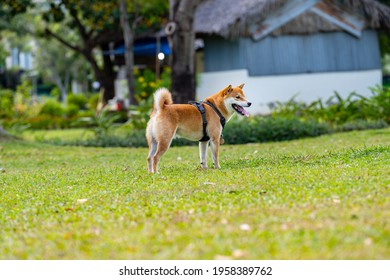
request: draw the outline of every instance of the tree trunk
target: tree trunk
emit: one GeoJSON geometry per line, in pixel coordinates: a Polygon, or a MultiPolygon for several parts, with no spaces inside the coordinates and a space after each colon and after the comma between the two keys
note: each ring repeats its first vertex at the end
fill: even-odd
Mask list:
{"type": "Polygon", "coordinates": [[[130,104],[133,105],[137,104],[137,101],[135,97],[135,79],[133,71],[134,66],[133,43],[134,42],[133,29],[130,27],[127,12],[127,5],[126,0],[120,0],[120,4],[121,24],[122,27],[125,46],[125,58],[126,74],[128,90],[130,104]]]}
{"type": "MultiPolygon", "coordinates": [[[[102,54],[103,65],[103,69],[100,68],[93,54],[93,51],[96,45],[100,46],[102,51],[109,50],[108,44],[109,40],[106,40],[115,33],[110,34],[106,34],[105,43],[99,43],[101,44],[94,43],[98,40],[95,38],[93,39],[88,37],[83,27],[74,15],[76,22],[79,22],[78,26],[80,35],[81,35],[84,47],[80,47],[72,45],[61,37],[51,31],[47,28],[45,29],[46,35],[50,36],[54,38],[61,43],[67,47],[77,52],[82,54],[87,60],[90,64],[93,70],[95,78],[100,84],[100,86],[104,89],[103,100],[104,103],[107,103],[107,101],[115,97],[115,88],[114,84],[116,76],[110,57],[102,54]]],[[[117,38],[114,35],[113,41],[117,38]]],[[[76,12],[73,13],[77,14],[76,12]]]]}
{"type": "Polygon", "coordinates": [[[62,82],[60,78],[59,79],[56,83],[58,88],[59,88],[61,95],[61,100],[64,105],[66,103],[67,95],[67,86],[62,82]]]}
{"type": "Polygon", "coordinates": [[[115,77],[109,76],[111,75],[106,75],[104,71],[99,71],[99,73],[95,73],[95,76],[100,85],[104,90],[103,99],[104,104],[107,104],[107,102],[115,97],[115,85],[114,80],[115,82],[115,77]]]}
{"type": "Polygon", "coordinates": [[[195,100],[196,89],[195,78],[195,46],[194,48],[195,34],[193,24],[196,8],[201,1],[202,0],[170,0],[170,20],[176,24],[176,29],[170,37],[172,52],[172,90],[173,98],[176,103],[186,103],[191,100],[195,100]]]}
{"type": "Polygon", "coordinates": [[[61,95],[60,98],[63,104],[65,104],[67,96],[67,89],[66,78],[64,78],[64,81],[62,80],[60,75],[58,71],[57,71],[53,62],[48,64],[48,67],[50,67],[52,72],[52,78],[55,83],[60,91],[61,95]]]}
{"type": "MultiPolygon", "coordinates": [[[[115,85],[116,73],[113,68],[113,64],[109,55],[102,55],[103,57],[103,69],[101,70],[103,77],[101,76],[100,75],[101,81],[99,79],[99,81],[104,88],[105,90],[104,96],[104,100],[107,101],[115,97],[115,85]]],[[[102,52],[107,51],[109,51],[109,44],[105,43],[100,45],[102,52]]]]}
{"type": "MultiPolygon", "coordinates": [[[[83,50],[82,54],[83,54],[91,65],[94,73],[95,79],[99,82],[101,87],[104,89],[103,100],[105,104],[111,99],[115,98],[115,87],[114,83],[115,81],[116,75],[112,67],[112,63],[109,56],[103,56],[103,69],[100,68],[92,54],[92,51],[83,50]]],[[[101,46],[102,51],[108,50],[108,44],[101,46]]]]}

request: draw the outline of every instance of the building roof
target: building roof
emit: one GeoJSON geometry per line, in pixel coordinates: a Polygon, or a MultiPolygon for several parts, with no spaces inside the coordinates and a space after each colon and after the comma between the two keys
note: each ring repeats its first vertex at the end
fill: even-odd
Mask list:
{"type": "Polygon", "coordinates": [[[270,34],[274,35],[291,34],[308,34],[320,32],[345,31],[355,36],[359,37],[363,29],[371,28],[374,29],[385,29],[390,30],[390,8],[374,0],[239,0],[205,0],[198,8],[195,15],[195,31],[199,34],[215,34],[227,38],[236,38],[240,36],[251,37],[256,40],[259,40],[270,34]]]}

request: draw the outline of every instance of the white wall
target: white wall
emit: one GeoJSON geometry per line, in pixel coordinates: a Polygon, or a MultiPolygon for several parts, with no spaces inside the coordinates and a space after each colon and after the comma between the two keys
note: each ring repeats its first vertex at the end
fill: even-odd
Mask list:
{"type": "Polygon", "coordinates": [[[344,97],[348,96],[351,92],[355,91],[360,94],[368,96],[372,93],[369,88],[382,83],[382,73],[380,69],[367,71],[339,72],[289,75],[250,77],[246,69],[240,70],[199,73],[200,82],[197,88],[197,100],[201,100],[225,87],[230,84],[234,86],[245,83],[244,91],[247,97],[253,104],[248,111],[253,114],[258,113],[264,114],[269,112],[268,103],[278,101],[284,102],[289,100],[294,95],[298,93],[297,101],[311,102],[320,98],[324,100],[333,95],[334,91],[338,92],[344,97]]]}

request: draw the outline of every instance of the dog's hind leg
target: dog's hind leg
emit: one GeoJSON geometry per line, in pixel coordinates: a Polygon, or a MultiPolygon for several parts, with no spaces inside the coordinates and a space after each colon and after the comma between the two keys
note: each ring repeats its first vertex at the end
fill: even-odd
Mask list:
{"type": "Polygon", "coordinates": [[[200,160],[201,168],[207,168],[207,151],[209,142],[207,141],[201,141],[199,142],[199,146],[200,160]]]}
{"type": "Polygon", "coordinates": [[[146,136],[149,149],[149,153],[147,159],[148,165],[148,169],[149,173],[153,173],[154,172],[153,167],[153,159],[155,155],[157,148],[157,142],[154,136],[153,135],[153,119],[151,119],[148,123],[146,131],[146,136]]]}
{"type": "Polygon", "coordinates": [[[152,169],[153,167],[153,172],[156,173],[158,172],[158,164],[162,156],[168,149],[169,148],[173,138],[175,134],[176,129],[168,129],[164,130],[164,137],[159,137],[158,139],[156,152],[153,158],[153,164],[152,169]]]}
{"type": "Polygon", "coordinates": [[[147,159],[148,163],[148,169],[149,173],[153,173],[154,172],[153,167],[153,160],[156,153],[158,144],[156,140],[153,137],[149,142],[149,154],[147,159]]]}

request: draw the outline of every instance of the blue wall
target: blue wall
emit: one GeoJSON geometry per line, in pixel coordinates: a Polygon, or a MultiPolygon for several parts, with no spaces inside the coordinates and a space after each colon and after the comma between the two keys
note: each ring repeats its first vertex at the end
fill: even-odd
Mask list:
{"type": "Polygon", "coordinates": [[[216,37],[211,37],[205,38],[205,47],[204,51],[205,65],[205,72],[241,69],[247,68],[250,76],[279,75],[287,74],[312,73],[342,71],[352,71],[376,69],[381,69],[381,64],[379,46],[376,30],[365,30],[362,34],[361,38],[356,38],[344,32],[324,33],[318,33],[311,35],[291,35],[275,37],[271,36],[259,41],[254,41],[248,38],[241,38],[236,41],[231,41],[216,37]]]}

